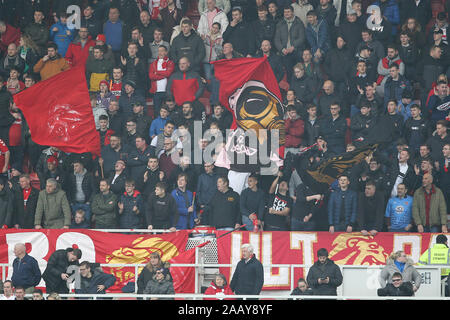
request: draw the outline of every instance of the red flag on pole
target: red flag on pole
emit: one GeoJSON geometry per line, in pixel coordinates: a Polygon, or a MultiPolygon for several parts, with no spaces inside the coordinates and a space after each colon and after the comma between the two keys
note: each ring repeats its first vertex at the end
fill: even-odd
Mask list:
{"type": "MultiPolygon", "coordinates": [[[[184,267],[170,266],[170,272],[173,279],[173,283],[174,289],[176,293],[195,293],[195,267],[184,267]]],[[[196,248],[200,248],[208,244],[210,241],[201,244],[184,252],[173,258],[169,260],[170,264],[195,264],[195,254],[196,248]]]]}
{"type": "Polygon", "coordinates": [[[17,107],[22,111],[30,129],[31,136],[34,142],[46,146],[54,146],[65,152],[76,153],[90,152],[96,155],[100,155],[100,138],[96,128],[84,71],[82,67],[77,67],[58,74],[27,89],[15,95],[14,100],[17,107]]]}
{"type": "MultiPolygon", "coordinates": [[[[282,99],[279,87],[277,81],[270,65],[266,57],[260,58],[246,58],[224,59],[213,62],[216,77],[220,82],[219,101],[232,112],[234,120],[232,129],[240,126],[247,130],[250,127],[245,125],[245,120],[253,120],[260,125],[256,128],[264,128],[265,124],[261,122],[262,118],[253,116],[261,116],[259,112],[264,111],[271,101],[266,98],[272,98],[279,99],[272,105],[276,108],[265,114],[266,117],[283,120],[283,113],[281,103],[282,99]],[[267,102],[267,104],[254,103],[245,105],[247,106],[246,115],[249,119],[243,119],[242,105],[247,101],[243,98],[251,95],[245,89],[255,86],[261,90],[257,92],[253,89],[253,94],[260,93],[263,95],[259,98],[266,97],[262,102],[267,102]],[[255,113],[250,113],[255,110],[255,113]]],[[[252,99],[252,102],[260,102],[252,99]]]]}
{"type": "Polygon", "coordinates": [[[280,167],[284,151],[285,130],[284,119],[284,108],[278,83],[266,56],[261,58],[246,58],[224,59],[213,62],[216,77],[220,82],[219,100],[222,105],[226,106],[233,116],[233,123],[230,129],[235,130],[226,137],[226,145],[216,162],[216,166],[224,167],[236,171],[246,172],[259,171],[261,167],[266,167],[275,162],[280,167]],[[249,141],[252,134],[256,134],[259,144],[249,141]],[[260,154],[266,154],[263,164],[260,154]],[[243,155],[243,160],[238,159],[243,155]]]}

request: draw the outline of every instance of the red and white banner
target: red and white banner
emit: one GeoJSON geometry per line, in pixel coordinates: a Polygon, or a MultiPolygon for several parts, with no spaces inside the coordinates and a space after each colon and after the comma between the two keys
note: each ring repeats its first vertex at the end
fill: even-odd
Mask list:
{"type": "MultiPolygon", "coordinates": [[[[136,234],[130,235],[78,229],[69,231],[61,229],[19,230],[0,230],[0,263],[7,263],[12,264],[15,258],[13,250],[16,243],[25,243],[28,254],[34,257],[40,264],[41,273],[45,271],[47,261],[52,253],[56,250],[72,247],[81,249],[82,253],[81,261],[97,262],[103,264],[144,264],[149,262],[151,252],[159,252],[163,261],[167,261],[185,251],[189,231],[184,231],[155,235],[142,235],[136,234]]],[[[117,280],[114,286],[109,288],[108,292],[120,292],[121,288],[129,282],[136,282],[134,267],[113,268],[103,267],[103,271],[114,275],[117,280]]],[[[7,268],[7,280],[12,277],[12,268],[7,268]]],[[[45,282],[41,281],[39,287],[45,287],[45,282]]]]}
{"type": "MultiPolygon", "coordinates": [[[[234,232],[218,240],[218,264],[232,264],[233,268],[220,268],[220,272],[224,274],[229,281],[241,256],[240,246],[245,243],[250,243],[254,247],[256,256],[264,265],[273,264],[303,264],[311,267],[317,259],[317,249],[324,248],[328,250],[330,259],[341,265],[383,265],[392,252],[403,250],[414,262],[418,262],[420,255],[428,249],[435,241],[437,234],[417,233],[380,233],[375,236],[364,236],[360,233],[339,233],[331,234],[327,232],[264,232],[260,233],[246,232],[234,232]]],[[[282,267],[278,268],[264,267],[264,285],[263,290],[289,290],[291,282],[291,269],[282,267]]],[[[300,277],[306,278],[308,269],[296,267],[294,271],[294,285],[300,277]]],[[[225,232],[218,231],[217,236],[225,232]]]]}
{"type": "MultiPolygon", "coordinates": [[[[329,251],[329,258],[342,265],[383,265],[390,254],[401,249],[416,263],[421,255],[434,243],[438,234],[416,233],[379,233],[376,237],[364,236],[358,233],[298,232],[234,232],[217,240],[218,264],[233,264],[232,268],[225,267],[220,270],[230,282],[235,267],[241,258],[241,244],[252,243],[257,258],[265,265],[274,264],[302,264],[310,266],[317,260],[316,254],[318,249],[325,248],[329,251]]],[[[153,235],[130,235],[78,229],[71,230],[53,229],[29,230],[9,230],[0,230],[0,263],[12,264],[15,258],[13,250],[16,243],[25,243],[29,254],[41,264],[41,273],[45,270],[46,262],[55,250],[70,247],[79,247],[82,251],[82,260],[104,264],[146,264],[152,252],[159,252],[163,261],[171,261],[171,263],[194,263],[194,256],[185,250],[190,230],[185,230],[172,233],[153,235]]],[[[286,267],[265,267],[263,290],[289,290],[291,283],[291,269],[286,267]]],[[[178,288],[175,292],[194,292],[192,267],[175,267],[170,270],[174,275],[174,285],[178,288]]],[[[131,267],[115,268],[103,267],[104,271],[115,275],[117,283],[107,291],[112,292],[121,292],[121,288],[129,282],[135,282],[135,268],[131,267]]],[[[308,268],[294,268],[294,284],[301,277],[306,277],[308,268]]],[[[6,280],[12,277],[12,268],[6,268],[6,280]]],[[[226,233],[226,231],[216,231],[216,237],[226,233]]],[[[38,287],[45,287],[43,280],[38,287]]]]}

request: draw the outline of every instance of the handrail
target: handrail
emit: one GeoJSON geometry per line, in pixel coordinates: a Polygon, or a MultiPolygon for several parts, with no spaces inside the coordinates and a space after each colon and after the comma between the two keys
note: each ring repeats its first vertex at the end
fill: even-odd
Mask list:
{"type": "MultiPolygon", "coordinates": [[[[171,264],[170,267],[192,267],[196,269],[195,276],[195,288],[198,288],[198,268],[222,268],[220,267],[230,268],[236,265],[232,264],[211,264],[199,263],[198,262],[193,264],[185,263],[181,263],[171,264]]],[[[290,291],[294,290],[294,268],[309,268],[313,265],[299,264],[264,264],[263,269],[276,267],[281,268],[290,268],[291,279],[290,284],[290,291]]],[[[119,268],[123,268],[130,267],[134,268],[135,276],[135,282],[137,281],[138,269],[147,265],[145,264],[115,264],[101,263],[99,267],[119,268]]],[[[384,267],[384,265],[372,265],[368,266],[356,265],[338,265],[341,270],[345,268],[349,268],[380,269],[384,267]]],[[[6,279],[5,272],[7,267],[12,267],[12,263],[0,263],[0,268],[2,271],[2,276],[1,278],[4,282],[6,279]]],[[[440,267],[445,267],[449,265],[425,265],[419,267],[422,269],[440,269],[440,267]]],[[[46,264],[37,262],[41,266],[46,266],[46,264]]],[[[137,285],[135,285],[135,294],[137,294],[137,285]]],[[[108,292],[108,297],[112,296],[108,292]]],[[[143,295],[139,295],[140,298],[143,295]]]]}
{"type": "MultiPolygon", "coordinates": [[[[281,300],[286,300],[290,299],[295,300],[320,300],[324,299],[343,300],[450,300],[450,297],[432,296],[434,297],[418,297],[414,296],[410,297],[400,297],[392,296],[380,297],[376,296],[372,297],[364,296],[334,296],[312,295],[302,296],[280,295],[221,295],[220,298],[235,299],[251,299],[266,300],[270,299],[281,300]]],[[[195,294],[130,294],[124,293],[122,294],[58,294],[62,298],[92,298],[96,299],[99,298],[103,299],[108,298],[140,298],[144,299],[149,298],[156,298],[173,299],[177,298],[181,299],[186,298],[190,300],[203,299],[213,299],[218,300],[215,295],[195,294]]],[[[31,297],[31,294],[27,294],[26,297],[31,297]]],[[[48,296],[48,294],[44,294],[44,296],[48,296]]]]}

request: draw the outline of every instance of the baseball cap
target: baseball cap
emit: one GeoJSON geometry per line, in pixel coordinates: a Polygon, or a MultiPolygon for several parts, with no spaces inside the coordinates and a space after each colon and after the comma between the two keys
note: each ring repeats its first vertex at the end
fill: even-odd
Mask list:
{"type": "Polygon", "coordinates": [[[97,35],[96,39],[97,41],[101,41],[105,43],[106,43],[106,38],[104,34],[100,34],[98,35],[97,35]]]}

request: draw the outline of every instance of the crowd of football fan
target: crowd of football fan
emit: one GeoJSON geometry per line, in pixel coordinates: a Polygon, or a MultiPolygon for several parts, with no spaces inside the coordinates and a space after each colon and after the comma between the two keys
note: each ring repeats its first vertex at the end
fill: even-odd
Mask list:
{"type": "MultiPolygon", "coordinates": [[[[230,230],[244,225],[247,230],[361,231],[364,235],[385,231],[447,232],[447,215],[450,204],[450,137],[447,132],[450,100],[448,79],[449,65],[447,2],[424,0],[384,0],[375,2],[355,0],[276,1],[198,0],[199,22],[186,17],[193,11],[189,1],[106,0],[72,1],[1,1],[0,122],[0,225],[6,228],[53,228],[190,229],[199,224],[230,230]],[[267,56],[281,89],[285,105],[286,151],[295,154],[292,172],[280,171],[272,176],[238,172],[214,165],[214,161],[196,164],[181,151],[189,133],[193,136],[194,122],[199,121],[204,130],[223,132],[233,123],[233,116],[219,101],[220,84],[210,63],[215,60],[267,56]],[[13,101],[13,95],[55,75],[76,66],[84,66],[94,116],[102,147],[100,158],[88,154],[69,154],[50,146],[40,146],[33,141],[23,115],[13,101]],[[379,146],[375,152],[340,176],[326,192],[318,192],[300,178],[303,170],[316,168],[325,159],[375,143],[379,146]],[[81,7],[81,23],[78,29],[67,8],[72,3],[81,7]]],[[[204,151],[211,140],[201,138],[190,143],[204,151]]]]}

